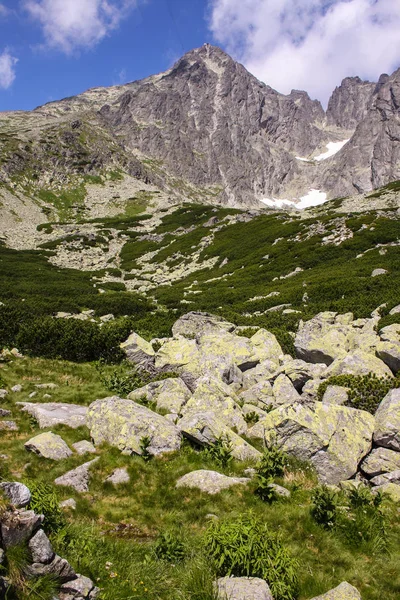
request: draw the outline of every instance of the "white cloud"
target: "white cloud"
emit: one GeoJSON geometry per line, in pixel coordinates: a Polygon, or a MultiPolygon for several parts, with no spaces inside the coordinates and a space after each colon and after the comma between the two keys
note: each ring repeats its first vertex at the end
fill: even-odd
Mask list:
{"type": "Polygon", "coordinates": [[[47,46],[59,49],[65,53],[69,54],[80,48],[89,48],[94,46],[112,31],[116,29],[129,12],[136,4],[136,0],[24,0],[23,5],[30,15],[41,24],[47,46]]]}
{"type": "Polygon", "coordinates": [[[307,90],[311,96],[326,102],[333,89],[346,76],[356,75],[375,81],[382,72],[393,72],[400,64],[400,0],[210,0],[210,28],[217,42],[221,43],[233,56],[245,64],[246,68],[264,82],[284,93],[289,93],[292,88],[307,90]]]}
{"type": "Polygon", "coordinates": [[[14,81],[16,76],[15,71],[15,67],[18,61],[18,59],[12,56],[7,48],[0,54],[0,89],[7,89],[11,86],[14,81]]]}
{"type": "Polygon", "coordinates": [[[0,18],[3,17],[8,16],[9,12],[10,12],[8,8],[4,5],[0,3],[0,18]]]}

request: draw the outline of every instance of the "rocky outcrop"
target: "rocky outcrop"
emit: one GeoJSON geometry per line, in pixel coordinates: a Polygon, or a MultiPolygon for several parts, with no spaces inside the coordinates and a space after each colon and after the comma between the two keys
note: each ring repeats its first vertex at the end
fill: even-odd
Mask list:
{"type": "Polygon", "coordinates": [[[40,428],[46,428],[61,424],[66,425],[72,428],[77,428],[86,424],[86,417],[87,407],[65,403],[37,403],[21,402],[22,410],[30,414],[38,423],[40,428]]]}
{"type": "Polygon", "coordinates": [[[340,86],[335,89],[329,100],[326,113],[327,123],[347,130],[354,130],[361,121],[365,118],[374,93],[376,88],[376,84],[367,81],[363,81],[358,77],[346,77],[342,82],[340,86]]]}

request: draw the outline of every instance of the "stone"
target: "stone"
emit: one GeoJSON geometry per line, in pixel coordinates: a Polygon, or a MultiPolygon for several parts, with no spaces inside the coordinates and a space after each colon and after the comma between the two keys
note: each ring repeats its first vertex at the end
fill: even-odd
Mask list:
{"type": "Polygon", "coordinates": [[[344,326],[341,327],[335,323],[336,313],[330,312],[323,312],[318,314],[310,320],[306,322],[300,321],[299,328],[294,341],[295,349],[297,357],[311,363],[324,363],[327,365],[331,364],[336,358],[342,358],[346,353],[349,348],[349,344],[344,326]]]}
{"type": "Polygon", "coordinates": [[[16,384],[18,385],[14,385],[11,389],[12,392],[17,393],[21,392],[22,390],[23,389],[21,384],[16,384]]]}
{"type": "Polygon", "coordinates": [[[19,428],[16,422],[7,420],[8,421],[0,421],[0,431],[17,431],[20,429],[19,428]]]}
{"type": "Polygon", "coordinates": [[[182,336],[177,336],[166,341],[158,351],[155,357],[155,368],[160,371],[176,371],[179,369],[185,371],[186,366],[198,361],[199,349],[195,339],[187,339],[182,336]]]}
{"type": "Polygon", "coordinates": [[[34,577],[40,577],[48,575],[56,577],[61,583],[64,583],[76,579],[76,574],[74,570],[67,560],[55,555],[53,559],[50,563],[44,564],[37,562],[30,565],[27,569],[29,576],[34,577]]]}
{"type": "Polygon", "coordinates": [[[379,405],[375,414],[376,424],[376,428],[374,434],[374,441],[376,445],[391,449],[396,451],[400,451],[400,388],[398,388],[388,392],[379,405]]]}
{"type": "Polygon", "coordinates": [[[400,504],[400,485],[392,482],[387,482],[382,485],[372,488],[372,494],[376,494],[379,492],[387,495],[393,501],[400,504]]]}
{"type": "Polygon", "coordinates": [[[376,356],[384,362],[390,369],[396,375],[400,370],[400,341],[382,341],[377,344],[376,351],[376,356]]]}
{"type": "Polygon", "coordinates": [[[127,399],[122,399],[116,396],[94,401],[89,407],[87,421],[93,441],[96,446],[104,442],[118,448],[125,454],[142,454],[141,441],[145,437],[151,439],[147,451],[153,455],[158,455],[179,450],[181,442],[181,432],[176,426],[160,415],[139,404],[127,399]]]}
{"type": "Polygon", "coordinates": [[[76,508],[76,502],[73,498],[69,498],[59,503],[60,508],[75,510],[76,508]]]}
{"type": "Polygon", "coordinates": [[[371,274],[371,277],[376,277],[378,276],[387,274],[389,272],[385,269],[381,268],[376,268],[378,269],[374,269],[371,274]]]}
{"type": "Polygon", "coordinates": [[[361,595],[355,587],[346,582],[342,582],[339,586],[323,594],[313,598],[312,600],[362,600],[361,595]]]}
{"type": "Polygon", "coordinates": [[[284,404],[293,404],[300,401],[300,396],[294,387],[291,381],[287,376],[282,373],[274,381],[272,390],[275,400],[274,404],[277,406],[284,404]]]}
{"type": "Polygon", "coordinates": [[[40,384],[36,384],[35,387],[39,389],[54,389],[58,388],[58,385],[54,383],[44,383],[40,384]]]}
{"type": "Polygon", "coordinates": [[[115,318],[113,314],[111,313],[108,314],[100,316],[100,319],[99,319],[102,323],[106,323],[114,320],[115,318]]]}
{"type": "Polygon", "coordinates": [[[373,450],[363,461],[361,464],[361,469],[368,477],[374,477],[382,474],[400,469],[400,453],[386,448],[378,448],[373,450]]]}
{"type": "Polygon", "coordinates": [[[183,487],[194,488],[198,489],[209,494],[216,494],[223,490],[239,484],[247,484],[250,480],[246,478],[230,477],[211,470],[206,470],[202,469],[191,472],[179,478],[176,484],[177,488],[183,487]]]}
{"type": "Polygon", "coordinates": [[[89,453],[93,454],[96,453],[96,448],[90,441],[84,440],[76,442],[72,444],[72,446],[79,455],[85,455],[83,454],[89,453]]]}
{"type": "Polygon", "coordinates": [[[0,488],[5,496],[6,496],[13,506],[17,508],[22,508],[26,507],[29,503],[31,499],[31,495],[30,491],[27,486],[21,483],[17,482],[0,482],[0,488]]]}
{"type": "Polygon", "coordinates": [[[393,315],[398,314],[400,313],[400,304],[398,305],[397,305],[390,310],[389,315],[393,315]]]}
{"type": "Polygon", "coordinates": [[[60,591],[62,595],[67,594],[75,598],[88,598],[92,591],[95,587],[91,579],[87,577],[78,574],[74,579],[65,583],[61,586],[60,591]]]}
{"type": "Polygon", "coordinates": [[[274,600],[269,587],[265,580],[254,577],[225,577],[217,579],[216,588],[218,600],[274,600]]]}
{"type": "Polygon", "coordinates": [[[32,536],[41,526],[44,519],[43,515],[37,515],[31,510],[15,510],[17,511],[5,513],[2,517],[0,525],[2,544],[4,549],[22,544],[29,540],[32,536]]]}
{"type": "Polygon", "coordinates": [[[361,350],[355,350],[348,353],[345,357],[334,360],[327,370],[326,375],[328,377],[345,374],[352,375],[366,375],[373,373],[379,377],[394,377],[388,366],[383,361],[371,354],[364,352],[361,350]]]}
{"type": "Polygon", "coordinates": [[[243,373],[243,379],[242,384],[244,389],[248,389],[254,385],[260,383],[265,383],[265,381],[277,376],[279,373],[279,363],[275,361],[269,359],[262,362],[253,368],[248,370],[243,373]]]}
{"type": "Polygon", "coordinates": [[[286,488],[277,484],[273,483],[269,483],[270,486],[278,496],[286,498],[288,498],[291,496],[291,492],[286,488]]]}
{"type": "Polygon", "coordinates": [[[127,397],[131,400],[138,401],[142,399],[143,401],[156,404],[158,410],[166,410],[169,412],[179,414],[182,408],[190,398],[192,393],[182,379],[178,378],[169,378],[164,380],[152,382],[144,387],[132,391],[127,397]]]}
{"type": "Polygon", "coordinates": [[[72,428],[77,428],[83,425],[86,425],[86,419],[87,407],[68,403],[32,403],[22,402],[17,404],[22,405],[22,411],[30,413],[38,423],[40,428],[49,428],[61,424],[66,425],[72,428]]]}
{"type": "Polygon", "coordinates": [[[30,540],[28,544],[32,559],[32,563],[39,563],[46,564],[50,563],[53,559],[55,555],[51,544],[48,538],[43,530],[40,528],[30,540]]]}
{"type": "Polygon", "coordinates": [[[116,468],[110,476],[106,478],[105,482],[111,483],[114,485],[118,485],[123,483],[127,483],[130,481],[130,477],[128,473],[127,468],[116,468]]]}
{"type": "Polygon", "coordinates": [[[92,460],[81,465],[74,469],[69,471],[63,475],[55,479],[54,484],[62,486],[71,487],[78,492],[87,492],[89,489],[90,467],[99,459],[97,458],[92,460]]]}
{"type": "Polygon", "coordinates": [[[0,408],[0,417],[6,417],[11,415],[11,411],[4,409],[0,408]]]}
{"type": "Polygon", "coordinates": [[[8,391],[5,389],[0,389],[0,400],[2,400],[8,395],[8,391]]]}
{"type": "Polygon", "coordinates": [[[382,341],[396,342],[400,341],[400,323],[395,323],[393,324],[385,327],[380,330],[379,334],[382,341]]]}
{"type": "Polygon", "coordinates": [[[279,357],[283,355],[283,351],[274,334],[264,329],[260,329],[249,339],[254,349],[254,355],[258,358],[260,362],[267,360],[279,361],[279,357]]]}
{"type": "Polygon", "coordinates": [[[53,460],[62,460],[72,455],[72,452],[64,440],[60,436],[50,432],[46,432],[36,436],[25,442],[24,447],[29,451],[33,452],[41,457],[53,460]]]}
{"type": "Polygon", "coordinates": [[[192,412],[179,420],[177,425],[184,435],[193,441],[203,446],[209,446],[214,443],[219,439],[226,439],[232,444],[232,456],[239,460],[251,460],[258,461],[261,457],[261,453],[226,426],[224,422],[219,419],[214,412],[204,412],[196,413],[192,412]]]}
{"type": "Polygon", "coordinates": [[[239,396],[240,401],[249,404],[262,408],[263,407],[265,408],[275,406],[276,402],[275,398],[273,394],[272,386],[270,382],[266,380],[255,384],[248,389],[240,393],[239,396]]]}
{"type": "Polygon", "coordinates": [[[154,365],[155,352],[151,344],[134,332],[132,332],[126,341],[120,345],[121,349],[125,351],[128,361],[141,368],[148,370],[154,365]]]}
{"type": "Polygon", "coordinates": [[[371,485],[378,486],[382,485],[386,483],[393,483],[399,485],[400,485],[400,469],[394,471],[382,474],[372,478],[370,481],[371,485]]]}
{"type": "Polygon", "coordinates": [[[230,332],[235,331],[235,325],[220,317],[204,312],[189,312],[178,319],[172,327],[173,336],[177,336],[180,335],[187,338],[194,338],[207,332],[223,331],[230,332]]]}
{"type": "Polygon", "coordinates": [[[277,443],[283,450],[302,460],[310,461],[315,467],[321,482],[328,484],[336,484],[343,480],[351,478],[357,471],[360,460],[370,451],[375,423],[374,417],[365,411],[334,405],[327,405],[317,402],[312,405],[305,405],[299,404],[283,406],[274,410],[248,430],[247,436],[277,443]]]}
{"type": "Polygon", "coordinates": [[[328,385],[322,399],[322,403],[326,404],[345,405],[348,400],[348,391],[346,387],[335,385],[328,385]]]}

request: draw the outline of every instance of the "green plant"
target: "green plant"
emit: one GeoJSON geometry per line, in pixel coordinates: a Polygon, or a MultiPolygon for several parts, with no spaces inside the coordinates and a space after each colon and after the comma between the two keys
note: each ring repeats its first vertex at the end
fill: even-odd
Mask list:
{"type": "Polygon", "coordinates": [[[317,523],[327,529],[332,529],[335,525],[337,519],[338,507],[338,503],[339,501],[337,493],[333,490],[324,485],[323,485],[316,488],[313,494],[312,499],[311,514],[317,523]]]}
{"type": "Polygon", "coordinates": [[[215,462],[222,467],[226,468],[233,459],[232,452],[232,443],[230,439],[226,436],[221,436],[214,441],[204,452],[205,456],[215,462]]]}
{"type": "Polygon", "coordinates": [[[29,551],[26,544],[19,544],[8,548],[6,553],[5,570],[10,586],[10,588],[17,598],[25,597],[26,593],[26,585],[25,570],[29,562],[29,551]]]}
{"type": "Polygon", "coordinates": [[[273,482],[272,478],[267,478],[257,473],[255,479],[256,484],[255,493],[257,495],[265,502],[271,502],[277,499],[277,495],[275,490],[273,486],[271,485],[273,482]]]}
{"type": "Polygon", "coordinates": [[[6,388],[7,385],[4,379],[1,374],[0,372],[0,389],[2,389],[6,388]]]}
{"type": "Polygon", "coordinates": [[[256,411],[254,411],[244,414],[244,420],[245,420],[247,424],[254,424],[258,422],[260,417],[259,416],[256,411]]]}
{"type": "Polygon", "coordinates": [[[29,508],[39,514],[43,514],[45,518],[44,520],[43,527],[46,533],[54,533],[63,528],[66,523],[64,515],[59,505],[59,501],[56,493],[53,487],[48,484],[32,481],[28,481],[27,484],[31,492],[31,498],[29,508]]]}
{"type": "Polygon", "coordinates": [[[276,600],[291,600],[297,597],[298,581],[297,576],[298,564],[283,544],[278,534],[270,531],[267,525],[250,514],[233,519],[213,522],[205,533],[205,545],[209,554],[214,561],[217,572],[222,576],[236,576],[259,577],[266,580],[271,589],[272,594],[276,600]]]}
{"type": "Polygon", "coordinates": [[[175,532],[167,531],[160,534],[155,542],[153,550],[155,555],[158,559],[167,561],[173,563],[177,563],[183,560],[185,556],[185,546],[181,538],[175,532]]]}
{"type": "Polygon", "coordinates": [[[285,453],[277,446],[273,444],[267,444],[264,449],[263,454],[256,468],[257,474],[267,480],[275,477],[279,477],[283,475],[287,458],[285,453]]]}
{"type": "Polygon", "coordinates": [[[143,436],[140,441],[140,444],[141,456],[145,462],[148,462],[153,456],[149,451],[148,449],[151,444],[151,438],[148,436],[143,436]]]}

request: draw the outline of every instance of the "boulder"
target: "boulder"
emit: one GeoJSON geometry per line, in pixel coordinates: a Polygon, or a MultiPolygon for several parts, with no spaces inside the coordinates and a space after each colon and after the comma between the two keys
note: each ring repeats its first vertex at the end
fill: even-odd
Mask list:
{"type": "Polygon", "coordinates": [[[0,431],[17,431],[19,430],[18,426],[15,421],[10,421],[6,420],[8,421],[0,421],[0,431]]]}
{"type": "Polygon", "coordinates": [[[391,371],[395,374],[400,371],[400,341],[382,341],[377,344],[376,351],[376,356],[380,359],[389,367],[391,371]]]}
{"type": "Polygon", "coordinates": [[[83,455],[87,453],[92,453],[92,454],[96,453],[96,449],[92,443],[86,440],[82,440],[72,444],[72,446],[79,455],[83,455]]]}
{"type": "Polygon", "coordinates": [[[346,582],[342,582],[339,586],[323,594],[313,598],[312,600],[362,600],[361,595],[355,587],[346,582]]]}
{"type": "Polygon", "coordinates": [[[6,417],[11,416],[11,411],[9,410],[4,409],[0,408],[0,417],[6,417]]]}
{"type": "Polygon", "coordinates": [[[382,474],[400,469],[400,453],[386,448],[378,448],[373,450],[363,461],[361,464],[362,471],[369,477],[374,477],[382,474]]]}
{"type": "Polygon", "coordinates": [[[213,315],[205,312],[196,312],[192,311],[182,316],[176,321],[172,327],[173,336],[180,335],[187,338],[194,338],[207,332],[217,332],[221,331],[232,332],[235,330],[235,325],[218,316],[213,315]]]}
{"type": "Polygon", "coordinates": [[[87,577],[78,574],[75,578],[61,585],[60,592],[63,598],[67,597],[68,598],[84,599],[89,598],[90,600],[94,600],[97,596],[100,590],[94,586],[92,580],[87,577]]]}
{"type": "Polygon", "coordinates": [[[87,407],[83,406],[65,403],[36,403],[20,402],[19,405],[22,405],[22,410],[33,416],[38,423],[40,428],[49,428],[60,424],[68,426],[72,428],[77,428],[86,424],[87,407]]]}
{"type": "Polygon", "coordinates": [[[11,389],[12,392],[17,393],[21,392],[22,390],[23,389],[21,384],[16,384],[18,385],[14,385],[11,389]]]}
{"type": "Polygon", "coordinates": [[[182,379],[178,378],[169,378],[164,380],[152,382],[144,387],[132,391],[127,397],[131,400],[138,401],[142,399],[147,402],[155,403],[158,410],[166,410],[171,413],[179,414],[180,410],[187,402],[192,395],[189,389],[182,379]]]}
{"type": "Polygon", "coordinates": [[[385,269],[381,268],[376,268],[378,269],[374,269],[371,274],[371,277],[375,277],[387,274],[389,272],[385,269]]]}
{"type": "Polygon", "coordinates": [[[223,490],[239,484],[246,484],[251,480],[246,478],[230,477],[211,470],[198,470],[189,473],[179,478],[176,484],[177,488],[183,487],[196,488],[209,494],[216,494],[223,490]]]}
{"type": "Polygon", "coordinates": [[[274,400],[274,405],[277,406],[285,404],[293,404],[300,401],[301,397],[294,387],[290,379],[286,375],[282,373],[275,380],[272,388],[275,401],[274,400]]]}
{"type": "Polygon", "coordinates": [[[208,446],[214,443],[219,439],[228,439],[232,446],[232,453],[233,457],[239,460],[253,460],[258,461],[261,457],[261,453],[226,426],[224,422],[217,417],[215,413],[199,412],[201,413],[190,413],[178,421],[177,425],[184,435],[193,441],[203,446],[208,446]]]}
{"type": "Polygon", "coordinates": [[[273,483],[269,483],[270,487],[272,488],[276,495],[281,497],[288,498],[291,496],[291,492],[286,488],[277,484],[273,483]]]}
{"type": "Polygon", "coordinates": [[[260,362],[271,359],[277,362],[279,361],[279,357],[283,355],[283,351],[274,334],[264,329],[260,329],[249,339],[254,349],[254,355],[260,362]]]}
{"type": "Polygon", "coordinates": [[[340,358],[344,356],[349,348],[349,342],[347,338],[347,329],[342,325],[335,323],[336,312],[324,312],[318,314],[310,320],[306,322],[300,321],[299,328],[294,343],[297,357],[309,363],[324,363],[327,365],[331,364],[336,358],[340,358]]]}
{"type": "Polygon", "coordinates": [[[0,389],[0,400],[2,400],[8,395],[8,391],[5,389],[0,389]]]}
{"type": "Polygon", "coordinates": [[[373,488],[371,492],[375,494],[379,492],[388,496],[392,501],[400,503],[400,485],[392,482],[388,482],[381,485],[373,488]]]}
{"type": "Polygon", "coordinates": [[[339,406],[322,404],[318,402],[310,406],[298,404],[292,405],[286,405],[272,411],[268,415],[253,426],[248,432],[248,436],[275,442],[285,451],[302,460],[310,461],[316,468],[320,481],[329,484],[336,484],[343,480],[348,479],[356,473],[360,460],[370,451],[375,423],[374,417],[365,411],[339,406]]]}
{"type": "Polygon", "coordinates": [[[153,367],[155,358],[155,352],[151,344],[134,332],[130,334],[127,340],[120,345],[121,349],[125,351],[128,361],[141,368],[147,370],[151,369],[153,367]]]}
{"type": "Polygon", "coordinates": [[[345,374],[352,375],[367,375],[372,373],[379,377],[394,377],[388,366],[381,360],[372,354],[364,352],[361,350],[355,350],[350,352],[343,358],[339,358],[334,360],[327,370],[326,375],[328,377],[345,374]]]}
{"type": "Polygon", "coordinates": [[[54,484],[62,486],[71,487],[78,492],[87,492],[89,488],[90,467],[99,459],[97,458],[92,460],[81,465],[74,469],[69,471],[63,475],[55,479],[54,484]]]}
{"type": "Polygon", "coordinates": [[[127,483],[130,481],[130,477],[128,473],[127,468],[116,468],[110,476],[106,478],[105,482],[111,483],[114,485],[118,485],[123,483],[127,483]]]}
{"type": "Polygon", "coordinates": [[[181,434],[179,429],[172,423],[160,415],[139,404],[127,399],[122,399],[116,396],[94,401],[89,407],[87,421],[95,446],[105,442],[120,449],[124,454],[142,454],[141,441],[145,437],[151,439],[147,451],[153,455],[158,455],[179,450],[181,441],[181,434]]]}
{"type": "Polygon", "coordinates": [[[396,323],[385,327],[380,330],[379,334],[382,341],[395,342],[399,342],[400,340],[400,323],[396,323]]]}
{"type": "Polygon", "coordinates": [[[216,586],[218,600],[274,600],[269,587],[265,580],[253,577],[225,577],[217,579],[216,586]]]}
{"type": "Polygon", "coordinates": [[[39,529],[36,533],[30,540],[28,544],[32,559],[32,563],[38,563],[47,564],[51,562],[55,556],[52,546],[48,538],[43,530],[39,529]]]}
{"type": "Polygon", "coordinates": [[[253,404],[261,408],[264,407],[275,406],[276,404],[275,398],[273,394],[272,386],[270,382],[266,380],[255,384],[245,391],[241,392],[239,396],[240,401],[249,404],[253,404]]]}
{"type": "Polygon", "coordinates": [[[242,384],[244,389],[248,389],[254,385],[259,383],[263,383],[267,380],[272,379],[278,375],[280,371],[279,368],[279,363],[270,359],[262,362],[253,368],[248,370],[243,373],[243,377],[242,384]]]}
{"type": "Polygon", "coordinates": [[[76,578],[76,574],[74,570],[67,560],[55,555],[52,561],[46,565],[39,562],[36,562],[27,567],[27,573],[32,577],[52,576],[58,579],[60,583],[70,581],[76,578]]]}
{"type": "Polygon", "coordinates": [[[27,450],[33,452],[41,457],[53,460],[61,460],[67,458],[73,454],[64,440],[60,436],[50,432],[45,432],[34,437],[27,441],[24,446],[27,450]]]}
{"type": "Polygon", "coordinates": [[[31,495],[30,491],[27,486],[21,483],[17,482],[0,482],[0,489],[10,502],[16,508],[22,508],[26,507],[29,503],[31,499],[31,495]]]}
{"type": "Polygon", "coordinates": [[[6,512],[2,517],[0,524],[0,528],[2,544],[4,549],[22,544],[29,540],[32,536],[41,526],[44,519],[43,515],[37,515],[31,510],[17,510],[13,512],[6,512]]]}
{"type": "Polygon", "coordinates": [[[183,370],[183,372],[188,365],[196,364],[199,359],[199,349],[196,340],[192,339],[187,339],[182,336],[175,336],[164,343],[158,351],[155,357],[155,369],[163,371],[172,371],[183,370]]]}
{"type": "Polygon", "coordinates": [[[386,483],[393,483],[399,485],[400,485],[400,469],[394,471],[386,473],[383,474],[375,477],[370,480],[370,483],[375,486],[380,486],[386,483]]]}
{"type": "Polygon", "coordinates": [[[76,508],[76,502],[73,498],[69,498],[59,503],[60,508],[75,510],[76,508]]]}
{"type": "Polygon", "coordinates": [[[328,385],[322,399],[322,403],[326,404],[345,405],[348,400],[348,391],[346,387],[335,385],[328,385]]]}
{"type": "Polygon", "coordinates": [[[400,388],[389,391],[388,393],[379,405],[375,414],[376,424],[376,428],[374,434],[374,441],[376,445],[391,449],[396,451],[400,451],[400,388]]]}

